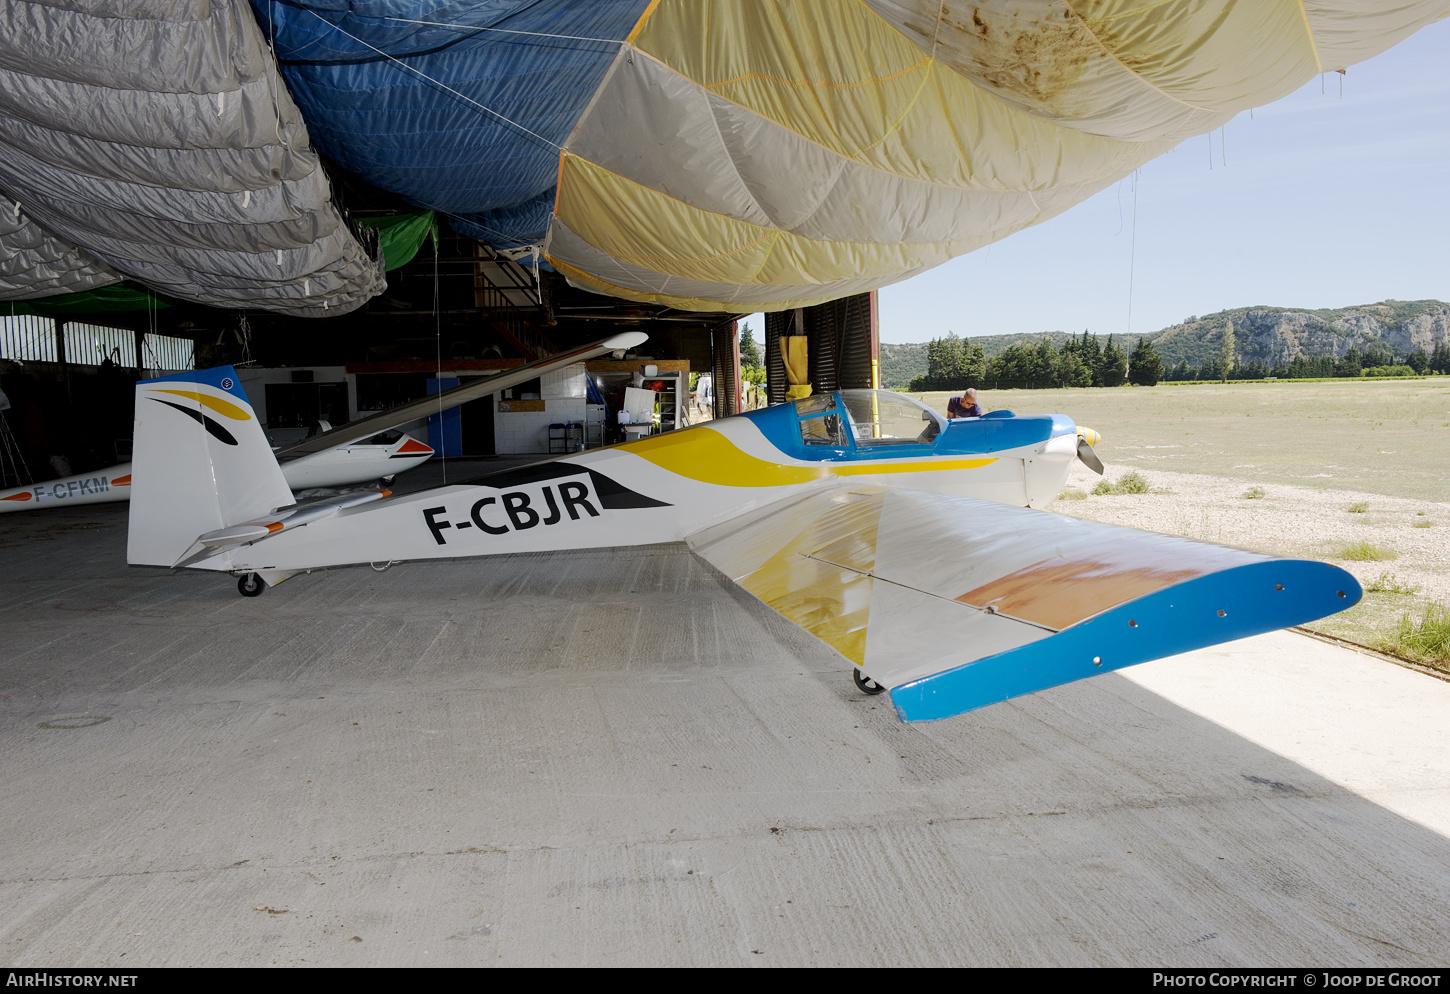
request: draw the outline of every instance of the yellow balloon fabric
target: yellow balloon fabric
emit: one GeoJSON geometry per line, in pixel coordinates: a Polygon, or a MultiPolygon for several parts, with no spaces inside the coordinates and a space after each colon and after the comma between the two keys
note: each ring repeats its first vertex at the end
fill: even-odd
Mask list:
{"type": "Polygon", "coordinates": [[[894,283],[1048,219],[1077,204],[1187,138],[1213,130],[1244,109],[1279,99],[1313,77],[1377,54],[1450,10],[1448,0],[802,0],[655,0],[644,13],[560,155],[558,193],[544,254],[579,286],[627,298],[698,310],[777,310],[810,304],[894,283]]]}

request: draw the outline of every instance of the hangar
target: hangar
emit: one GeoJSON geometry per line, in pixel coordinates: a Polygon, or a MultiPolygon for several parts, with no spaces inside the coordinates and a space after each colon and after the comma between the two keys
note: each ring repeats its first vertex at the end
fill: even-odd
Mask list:
{"type": "MultiPolygon", "coordinates": [[[[692,373],[713,375],[712,416],[727,416],[742,407],[737,314],[689,311],[610,298],[572,287],[558,271],[533,270],[449,230],[430,214],[408,262],[388,271],[388,290],[344,316],[313,318],[255,310],[225,310],[164,297],[129,283],[66,296],[0,303],[0,380],[12,407],[6,414],[17,456],[33,477],[8,486],[64,475],[49,466],[56,455],[77,474],[129,459],[131,384],[143,376],[232,363],[278,444],[296,440],[322,420],[337,424],[597,340],[614,329],[644,331],[649,341],[628,356],[600,358],[543,384],[531,383],[447,413],[450,442],[433,446],[448,457],[549,453],[551,424],[578,424],[578,440],[592,446],[619,439],[616,417],[632,375],[651,367],[650,381],[665,401],[664,429],[688,424],[692,373]]],[[[877,337],[874,292],[767,316],[765,357],[771,400],[782,400],[789,383],[779,344],[781,335],[808,341],[806,375],[816,390],[876,386],[877,337]]],[[[438,425],[418,424],[412,431],[439,433],[438,425]]],[[[419,217],[416,212],[362,217],[419,217]]]]}
{"type": "MultiPolygon", "coordinates": [[[[759,608],[678,547],[449,565],[413,584],[407,571],[319,577],[254,613],[170,575],[121,568],[122,518],[111,510],[8,526],[5,569],[7,821],[5,956],[13,962],[602,962],[1123,964],[1311,961],[1398,966],[1436,962],[1445,924],[1445,764],[1404,754],[1403,737],[1433,741],[1443,702],[1392,676],[1367,680],[1344,655],[1297,657],[1283,637],[1199,657],[1186,677],[1104,677],[1084,697],[1052,692],[920,735],[874,722],[874,705],[837,680],[838,657],[759,608]],[[1328,693],[1328,715],[1378,708],[1355,737],[1374,763],[1333,753],[1344,732],[1297,702],[1328,693]],[[1246,714],[1222,703],[1245,686],[1277,707],[1246,714]],[[38,579],[25,566],[40,548],[52,568],[38,579]]],[[[739,407],[735,319],[764,307],[770,396],[873,383],[873,288],[1053,215],[1181,139],[1320,73],[1368,56],[1443,13],[1443,3],[1198,6],[1172,21],[1142,3],[1075,18],[1069,4],[562,2],[375,8],[266,3],[112,7],[128,37],[99,44],[84,12],[16,1],[4,5],[7,79],[5,193],[7,347],[20,349],[4,383],[29,461],[118,456],[126,416],[105,414],[138,373],[231,361],[250,371],[270,422],[341,419],[598,337],[600,325],[649,331],[650,347],[585,374],[713,373],[717,414],[739,407]],[[529,166],[497,183],[505,203],[441,207],[368,154],[406,134],[423,151],[464,114],[457,131],[529,166]],[[384,96],[404,88],[382,71],[423,80],[377,124],[307,102],[325,91],[384,96]],[[183,87],[137,80],[189,33],[236,58],[168,62],[183,87]],[[150,156],[160,92],[178,98],[177,132],[226,137],[150,156]],[[513,71],[456,79],[459,52],[527,42],[502,54],[513,71]],[[423,228],[410,261],[383,249],[383,229],[423,228]],[[113,296],[101,310],[59,311],[58,292],[113,296]],[[86,87],[114,90],[125,109],[74,99],[86,87]],[[971,128],[943,128],[940,109],[964,106],[971,128]],[[742,38],[722,66],[704,39],[742,38]]],[[[575,416],[576,385],[539,385],[458,416],[457,452],[548,444],[556,410],[575,416]]]]}
{"type": "MultiPolygon", "coordinates": [[[[63,457],[79,471],[115,458],[127,432],[115,398],[117,371],[226,361],[289,373],[257,375],[269,423],[338,419],[456,380],[569,347],[603,325],[648,330],[656,373],[690,373],[714,372],[717,414],[740,406],[731,321],[763,310],[772,401],[794,386],[874,386],[874,323],[868,293],[1065,211],[1188,137],[1209,132],[1239,112],[1382,51],[1445,13],[1439,0],[1383,5],[1354,0],[1262,6],[1187,3],[1180,13],[1149,6],[836,0],[741,5],[687,0],[485,0],[446,4],[118,3],[94,10],[12,0],[3,7],[0,167],[0,288],[14,436],[29,462],[63,457]],[[810,340],[806,362],[782,362],[781,337],[810,340]]],[[[542,450],[551,424],[588,420],[542,385],[459,415],[457,450],[542,450]]]]}

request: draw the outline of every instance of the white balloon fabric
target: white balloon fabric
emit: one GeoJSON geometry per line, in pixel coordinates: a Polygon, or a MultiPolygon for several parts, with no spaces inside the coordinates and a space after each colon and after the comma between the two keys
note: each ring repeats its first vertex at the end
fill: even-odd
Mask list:
{"type": "Polygon", "coordinates": [[[0,186],[15,219],[0,228],[0,299],[24,299],[104,285],[124,275],[175,298],[226,307],[254,307],[308,316],[338,315],[354,308],[385,288],[381,259],[372,258],[333,205],[331,186],[246,0],[108,0],[102,3],[61,3],[0,0],[0,186]]]}

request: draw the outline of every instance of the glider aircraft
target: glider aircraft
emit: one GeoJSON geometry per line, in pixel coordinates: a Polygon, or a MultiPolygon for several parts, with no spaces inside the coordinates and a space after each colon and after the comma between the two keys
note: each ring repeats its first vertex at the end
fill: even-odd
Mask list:
{"type": "Polygon", "coordinates": [[[134,478],[128,541],[130,564],[203,569],[239,575],[239,590],[250,597],[294,574],[331,566],[683,541],[728,578],[854,662],[856,682],[867,694],[887,691],[902,720],[936,719],[1129,665],[1322,617],[1357,603],[1361,589],[1349,573],[1323,563],[1283,559],[1039,511],[1059,492],[1074,458],[1094,465],[1096,433],[1061,415],[1017,416],[1005,411],[951,422],[908,397],[881,390],[840,390],[614,446],[545,460],[464,483],[397,497],[378,489],[297,505],[230,366],[151,380],[137,384],[134,478]]]}
{"type": "MultiPolygon", "coordinates": [[[[382,444],[369,441],[384,432],[593,357],[613,352],[619,354],[643,342],[647,336],[640,332],[625,332],[537,360],[326,430],[275,453],[288,487],[293,491],[348,486],[374,481],[388,482],[399,473],[420,465],[435,453],[431,447],[406,434],[382,444]]],[[[0,512],[130,500],[132,463],[124,463],[102,470],[0,491],[0,512]]]]}
{"type": "MultiPolygon", "coordinates": [[[[281,464],[283,475],[292,490],[348,486],[376,480],[388,481],[397,474],[418,466],[433,455],[433,448],[404,433],[400,438],[384,443],[363,442],[332,447],[303,458],[291,460],[281,464]]],[[[109,468],[0,491],[0,513],[43,508],[126,501],[131,497],[132,463],[122,463],[109,468]]]]}

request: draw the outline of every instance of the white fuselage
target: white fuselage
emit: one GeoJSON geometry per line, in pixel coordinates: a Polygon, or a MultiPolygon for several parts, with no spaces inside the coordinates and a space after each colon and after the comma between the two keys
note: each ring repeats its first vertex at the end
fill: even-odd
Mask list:
{"type": "MultiPolygon", "coordinates": [[[[355,485],[393,476],[419,465],[432,456],[434,450],[405,434],[401,439],[388,444],[348,444],[297,458],[282,464],[282,472],[288,486],[294,490],[355,485]]],[[[0,491],[0,512],[123,501],[131,500],[132,463],[123,463],[103,470],[0,491]]]]}
{"type": "Polygon", "coordinates": [[[1076,436],[1065,436],[980,457],[929,456],[818,463],[790,457],[772,445],[748,419],[734,418],[618,446],[564,457],[487,479],[384,500],[347,510],[192,564],[207,569],[287,573],[349,563],[443,558],[680,541],[702,529],[755,509],[844,483],[863,487],[886,486],[973,497],[1022,506],[1041,504],[1058,494],[1076,451],[1076,436]]]}

